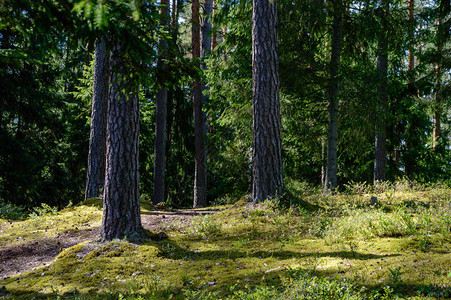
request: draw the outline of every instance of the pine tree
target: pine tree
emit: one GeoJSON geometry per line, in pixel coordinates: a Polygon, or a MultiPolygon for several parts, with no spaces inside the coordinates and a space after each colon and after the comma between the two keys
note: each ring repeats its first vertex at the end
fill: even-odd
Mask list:
{"type": "Polygon", "coordinates": [[[253,4],[252,51],[253,91],[253,169],[252,194],[253,200],[257,202],[272,197],[282,196],[283,190],[283,182],[281,138],[281,122],[279,96],[278,56],[277,7],[276,1],[264,0],[254,0],[253,4]]]}

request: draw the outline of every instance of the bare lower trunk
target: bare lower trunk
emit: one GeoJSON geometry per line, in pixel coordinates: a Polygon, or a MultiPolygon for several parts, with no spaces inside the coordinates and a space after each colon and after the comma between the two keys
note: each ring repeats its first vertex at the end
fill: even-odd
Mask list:
{"type": "MultiPolygon", "coordinates": [[[[414,78],[415,57],[414,54],[414,33],[415,29],[414,10],[414,0],[408,0],[408,10],[409,8],[408,17],[408,58],[407,75],[408,79],[407,90],[407,96],[411,99],[412,103],[416,101],[416,92],[414,78]]],[[[409,133],[407,138],[405,139],[405,143],[407,151],[404,156],[404,160],[405,172],[410,179],[413,180],[415,176],[414,172],[417,159],[415,149],[414,151],[415,146],[419,144],[418,137],[418,124],[417,119],[413,114],[410,119],[410,125],[408,129],[409,133]]]]}
{"type": "Polygon", "coordinates": [[[449,31],[447,26],[447,22],[443,22],[444,18],[449,15],[450,11],[450,2],[445,0],[441,0],[440,3],[438,12],[437,25],[438,28],[437,33],[437,52],[439,59],[436,64],[435,68],[436,74],[436,81],[434,91],[434,95],[435,105],[433,120],[433,137],[432,146],[436,147],[440,140],[441,126],[441,121],[443,109],[443,100],[440,94],[442,75],[442,64],[443,58],[442,47],[443,43],[449,40],[449,31]]]}
{"type": "MultiPolygon", "coordinates": [[[[102,224],[101,233],[103,239],[108,240],[126,237],[130,239],[138,238],[142,232],[140,213],[139,190],[139,117],[138,96],[134,94],[125,95],[121,90],[121,76],[117,73],[113,73],[108,106],[107,144],[106,167],[102,224]]],[[[111,65],[113,70],[121,69],[121,51],[117,45],[112,54],[111,65]]]]}
{"type": "MultiPolygon", "coordinates": [[[[160,44],[158,64],[158,78],[160,87],[157,93],[156,102],[155,142],[154,147],[154,180],[153,203],[157,204],[165,201],[165,187],[166,137],[167,107],[167,98],[166,75],[165,77],[166,67],[164,61],[167,51],[168,46],[166,41],[163,39],[158,43],[160,44]]],[[[161,0],[160,3],[161,6],[160,11],[162,26],[169,26],[169,11],[168,7],[169,3],[168,0],[161,0]]]]}
{"type": "Polygon", "coordinates": [[[253,30],[252,51],[253,73],[253,168],[252,197],[255,202],[262,201],[268,198],[282,196],[283,190],[283,175],[281,149],[281,124],[279,94],[278,60],[277,5],[276,1],[263,0],[253,0],[253,30]]]}
{"type": "MultiPolygon", "coordinates": [[[[378,113],[376,118],[375,143],[375,152],[374,175],[374,182],[379,181],[385,181],[386,177],[386,121],[387,92],[387,73],[388,65],[387,42],[385,33],[382,33],[379,38],[377,59],[378,85],[378,113]]],[[[384,7],[384,14],[388,13],[388,0],[381,0],[381,6],[384,7]]],[[[380,32],[385,32],[385,28],[384,29],[380,32]]]]}
{"type": "MultiPolygon", "coordinates": [[[[196,79],[193,85],[193,110],[194,122],[195,144],[195,180],[194,184],[193,207],[204,207],[206,204],[206,169],[204,141],[204,117],[202,111],[202,87],[199,79],[196,79]]],[[[200,58],[200,29],[199,6],[199,0],[193,0],[192,5],[192,15],[193,19],[192,26],[192,40],[193,58],[200,58]]]]}
{"type": "Polygon", "coordinates": [[[337,98],[339,90],[339,79],[338,74],[340,62],[340,58],[342,39],[342,26],[343,10],[341,1],[334,1],[334,14],[331,58],[330,65],[330,77],[331,75],[329,86],[329,120],[327,150],[327,161],[325,190],[335,191],[337,184],[337,152],[338,130],[338,100],[337,98]]]}
{"type": "Polygon", "coordinates": [[[88,160],[87,174],[85,196],[85,200],[94,197],[98,197],[102,194],[102,190],[104,186],[105,171],[106,139],[107,116],[108,96],[110,70],[109,63],[109,55],[106,44],[106,37],[100,37],[97,43],[95,53],[94,79],[93,86],[93,92],[90,136],[88,160]]]}

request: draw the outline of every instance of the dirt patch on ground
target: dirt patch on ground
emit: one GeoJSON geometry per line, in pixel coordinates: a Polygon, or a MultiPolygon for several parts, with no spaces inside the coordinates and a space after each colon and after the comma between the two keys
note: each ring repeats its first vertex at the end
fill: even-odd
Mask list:
{"type": "MultiPolygon", "coordinates": [[[[23,272],[32,270],[38,267],[50,264],[63,249],[73,246],[82,242],[94,240],[100,238],[100,227],[81,230],[76,230],[64,232],[53,238],[45,238],[26,243],[8,247],[0,248],[0,280],[23,272]]],[[[168,231],[173,223],[178,222],[179,228],[189,224],[189,219],[197,215],[212,214],[217,210],[206,209],[204,210],[182,210],[158,212],[151,212],[142,214],[141,219],[144,228],[156,232],[168,231]]]]}

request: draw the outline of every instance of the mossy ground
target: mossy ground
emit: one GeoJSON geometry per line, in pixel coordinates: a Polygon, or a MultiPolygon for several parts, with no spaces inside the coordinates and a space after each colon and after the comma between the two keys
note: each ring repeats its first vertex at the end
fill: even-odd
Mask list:
{"type": "MultiPolygon", "coordinates": [[[[0,285],[4,286],[3,295],[14,298],[53,297],[60,295],[78,298],[102,297],[109,298],[127,297],[157,298],[247,298],[251,299],[296,298],[307,290],[306,277],[310,287],[322,282],[323,289],[343,289],[343,286],[331,287],[330,282],[351,282],[354,290],[349,299],[369,298],[373,299],[394,298],[400,295],[409,298],[443,298],[451,296],[451,239],[451,218],[450,214],[451,190],[445,187],[411,187],[387,186],[378,191],[350,186],[346,192],[335,195],[324,195],[317,193],[299,193],[310,205],[292,203],[291,208],[281,208],[277,202],[271,201],[256,205],[240,201],[214,214],[194,217],[188,221],[176,221],[166,226],[167,240],[148,239],[136,244],[125,241],[108,242],[88,241],[63,250],[50,265],[0,281],[0,285]],[[378,204],[375,208],[369,204],[371,196],[378,196],[378,204]]],[[[100,226],[101,208],[94,205],[83,205],[63,210],[56,215],[39,217],[20,222],[1,222],[0,249],[12,243],[30,243],[45,236],[51,238],[65,231],[100,226]]],[[[338,299],[348,297],[338,294],[330,297],[338,299]]]]}

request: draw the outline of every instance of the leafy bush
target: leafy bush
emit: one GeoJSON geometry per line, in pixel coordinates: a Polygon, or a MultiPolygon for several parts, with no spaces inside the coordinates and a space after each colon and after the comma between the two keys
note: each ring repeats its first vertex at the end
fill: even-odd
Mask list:
{"type": "Polygon", "coordinates": [[[1,219],[12,220],[21,220],[26,219],[27,215],[26,212],[26,208],[23,206],[18,206],[13,204],[7,203],[0,203],[0,217],[1,219]]]}
{"type": "Polygon", "coordinates": [[[29,214],[30,219],[31,218],[35,218],[40,216],[49,215],[55,215],[59,212],[58,211],[57,207],[52,207],[47,204],[43,203],[42,202],[41,207],[35,207],[33,208],[33,212],[29,214]]]}

